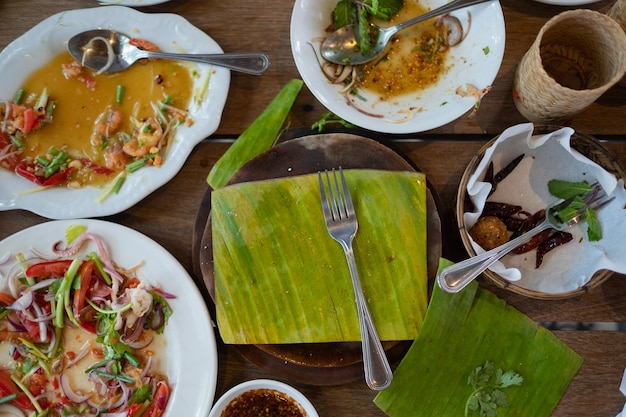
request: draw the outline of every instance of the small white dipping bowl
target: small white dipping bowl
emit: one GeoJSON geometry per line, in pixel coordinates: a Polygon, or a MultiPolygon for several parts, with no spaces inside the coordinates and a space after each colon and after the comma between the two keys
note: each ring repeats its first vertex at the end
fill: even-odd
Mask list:
{"type": "Polygon", "coordinates": [[[304,395],[294,388],[284,383],[278,381],[266,379],[259,379],[245,382],[238,385],[232,388],[222,395],[214,405],[210,412],[209,417],[221,417],[222,413],[231,401],[246,392],[257,390],[274,390],[286,395],[299,404],[306,413],[307,417],[319,417],[318,413],[308,399],[304,395]]]}

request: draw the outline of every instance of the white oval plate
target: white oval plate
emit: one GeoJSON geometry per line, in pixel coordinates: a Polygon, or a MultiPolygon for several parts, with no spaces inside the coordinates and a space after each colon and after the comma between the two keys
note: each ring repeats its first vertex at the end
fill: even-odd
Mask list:
{"type": "MultiPolygon", "coordinates": [[[[230,78],[230,70],[197,63],[194,68],[201,75],[195,78],[193,88],[194,98],[206,87],[207,95],[190,106],[190,115],[194,121],[194,125],[178,127],[168,153],[161,168],[150,167],[142,169],[128,176],[119,193],[111,195],[102,202],[96,201],[104,192],[103,188],[87,187],[78,190],[64,187],[53,187],[42,191],[32,192],[36,185],[4,169],[0,169],[0,210],[25,209],[51,219],[63,219],[106,216],[118,213],[132,206],[169,181],[178,173],[196,144],[212,134],[217,130],[228,93],[230,78]]],[[[152,41],[165,51],[195,53],[224,53],[218,44],[207,35],[180,16],[172,14],[144,14],[134,9],[122,6],[105,6],[62,12],[46,19],[7,46],[0,54],[0,99],[11,99],[29,74],[65,50],[70,37],[82,31],[96,28],[113,29],[152,41]]]]}
{"type": "MultiPolygon", "coordinates": [[[[315,97],[326,107],[335,114],[357,126],[382,133],[414,133],[436,128],[455,120],[473,108],[475,101],[473,97],[462,97],[456,93],[457,88],[471,84],[480,89],[490,86],[496,77],[503,58],[505,45],[505,26],[502,8],[497,0],[480,4],[452,13],[463,22],[467,21],[467,12],[471,12],[471,28],[464,41],[452,49],[447,62],[451,67],[437,84],[425,90],[387,102],[379,102],[374,94],[360,91],[369,101],[360,104],[363,110],[377,114],[383,114],[383,118],[368,116],[349,105],[339,91],[343,86],[333,85],[326,79],[319,66],[315,51],[319,51],[320,42],[314,41],[326,36],[325,28],[331,23],[331,13],[338,0],[296,0],[291,19],[291,45],[293,57],[302,78],[315,97]],[[407,121],[407,111],[413,114],[407,121]],[[488,47],[488,53],[483,52],[488,47]]],[[[424,6],[431,9],[445,4],[447,0],[424,0],[424,6]]]]}
{"type": "MultiPolygon", "coordinates": [[[[172,389],[164,417],[204,417],[208,415],[215,394],[217,374],[217,352],[215,338],[208,310],[200,293],[192,279],[176,259],[160,245],[139,232],[118,224],[97,220],[67,220],[46,222],[26,229],[0,241],[0,259],[9,254],[15,255],[20,252],[27,257],[32,249],[53,256],[51,248],[56,241],[65,240],[65,229],[72,224],[81,224],[86,226],[88,230],[103,237],[109,248],[113,260],[122,267],[129,268],[142,264],[136,272],[151,284],[160,286],[163,290],[177,297],[168,301],[173,311],[164,332],[166,347],[165,352],[168,378],[172,389]]],[[[6,276],[15,262],[8,262],[0,266],[0,271],[6,276]]],[[[97,249],[92,241],[79,254],[85,254],[97,249]]]]}
{"type": "Polygon", "coordinates": [[[535,0],[535,1],[546,4],[560,6],[576,6],[589,4],[594,3],[601,1],[602,0],[535,0]]]}

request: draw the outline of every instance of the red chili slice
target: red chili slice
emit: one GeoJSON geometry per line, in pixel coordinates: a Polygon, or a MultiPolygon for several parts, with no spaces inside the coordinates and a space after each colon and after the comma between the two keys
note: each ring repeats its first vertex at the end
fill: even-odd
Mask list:
{"type": "Polygon", "coordinates": [[[34,410],[35,408],[31,401],[28,398],[25,393],[21,392],[7,374],[1,371],[0,372],[0,397],[3,397],[14,394],[17,394],[17,397],[10,402],[16,405],[18,408],[30,410],[34,410]]]}
{"type": "Polygon", "coordinates": [[[50,186],[58,185],[66,181],[73,169],[74,168],[69,167],[62,171],[56,173],[47,178],[34,174],[33,170],[34,164],[21,161],[15,168],[16,173],[24,178],[41,186],[47,187],[50,186]]]}
{"type": "Polygon", "coordinates": [[[29,266],[25,273],[27,277],[54,277],[56,278],[63,277],[71,264],[73,260],[60,260],[56,261],[43,262],[29,266]]]}

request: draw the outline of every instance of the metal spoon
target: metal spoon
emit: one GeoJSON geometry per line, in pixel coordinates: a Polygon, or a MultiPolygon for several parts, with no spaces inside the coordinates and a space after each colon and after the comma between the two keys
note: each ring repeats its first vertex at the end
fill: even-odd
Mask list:
{"type": "Polygon", "coordinates": [[[397,25],[385,28],[370,24],[372,31],[376,37],[373,47],[365,53],[361,53],[358,44],[358,35],[354,24],[348,25],[341,28],[329,35],[321,45],[321,54],[324,59],[333,63],[345,65],[359,65],[370,61],[382,54],[393,35],[402,30],[425,20],[457,10],[462,8],[492,0],[453,0],[453,1],[419,16],[397,25]]]}
{"type": "Polygon", "coordinates": [[[103,72],[111,73],[126,69],[139,59],[146,58],[158,58],[182,60],[216,65],[249,74],[258,75],[262,74],[269,68],[269,57],[264,53],[235,53],[213,54],[188,54],[153,52],[142,50],[129,43],[132,38],[122,33],[111,30],[90,30],[75,35],[68,42],[68,49],[73,58],[87,67],[96,70],[101,70],[106,67],[103,72]],[[108,58],[112,50],[114,57],[113,62],[107,67],[108,58]]]}

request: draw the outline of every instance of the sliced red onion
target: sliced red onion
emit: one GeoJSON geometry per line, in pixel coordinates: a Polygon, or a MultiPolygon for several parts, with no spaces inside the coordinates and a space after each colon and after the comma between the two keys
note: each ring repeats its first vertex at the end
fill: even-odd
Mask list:
{"type": "Polygon", "coordinates": [[[25,415],[19,408],[13,405],[4,403],[6,404],[0,404],[0,415],[5,416],[7,416],[24,417],[25,415]]]}
{"type": "Polygon", "coordinates": [[[30,285],[30,290],[35,291],[37,291],[41,289],[49,287],[50,285],[56,281],[56,278],[50,278],[43,280],[31,286],[30,285]]]}
{"type": "Polygon", "coordinates": [[[71,387],[69,382],[69,378],[64,374],[60,374],[60,385],[62,390],[64,394],[68,399],[74,403],[82,403],[88,400],[91,395],[87,394],[84,395],[78,392],[74,392],[71,387]]]}
{"type": "Polygon", "coordinates": [[[140,375],[141,379],[143,380],[143,379],[148,373],[152,365],[153,359],[153,355],[149,355],[144,368],[140,375]]]}
{"type": "Polygon", "coordinates": [[[19,319],[17,319],[14,315],[14,313],[11,313],[7,315],[7,320],[14,331],[23,332],[27,331],[26,330],[26,329],[19,319]]]}
{"type": "Polygon", "coordinates": [[[67,362],[66,369],[69,369],[81,360],[88,354],[91,347],[91,345],[89,341],[88,341],[84,343],[76,354],[73,359],[67,362]]]}
{"type": "Polygon", "coordinates": [[[444,38],[446,45],[454,46],[460,43],[464,38],[463,28],[461,23],[457,17],[447,14],[438,19],[436,23],[437,27],[443,27],[444,31],[444,38]]]}
{"type": "Polygon", "coordinates": [[[120,382],[119,385],[122,391],[122,395],[112,404],[111,404],[109,408],[112,409],[116,409],[123,406],[123,405],[127,403],[130,397],[131,393],[130,389],[128,387],[125,383],[120,382]]]}
{"type": "Polygon", "coordinates": [[[48,333],[47,322],[45,321],[38,321],[40,317],[45,317],[44,312],[37,303],[32,303],[32,306],[37,316],[33,321],[38,322],[40,334],[40,342],[45,343],[48,338],[48,333]]]}
{"type": "Polygon", "coordinates": [[[155,291],[166,299],[176,299],[176,296],[173,294],[169,293],[165,291],[160,288],[154,288],[154,292],[155,291]]]}
{"type": "Polygon", "coordinates": [[[15,302],[9,306],[6,307],[9,309],[19,311],[23,311],[31,307],[34,299],[33,292],[27,289],[22,294],[19,298],[17,298],[15,302]]]}
{"type": "Polygon", "coordinates": [[[125,342],[128,346],[134,349],[141,349],[145,348],[151,344],[154,339],[153,335],[148,335],[144,334],[143,336],[134,341],[125,342]]]}

